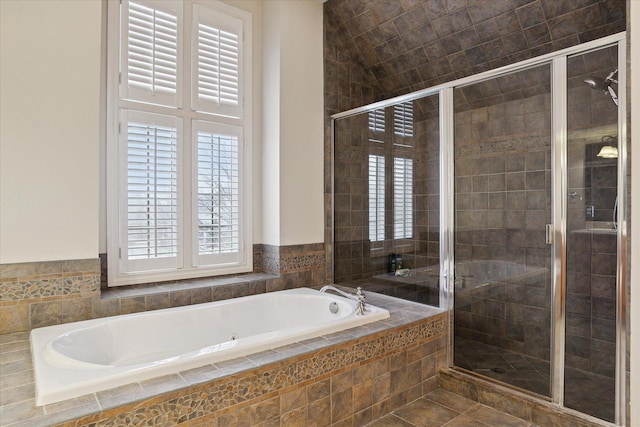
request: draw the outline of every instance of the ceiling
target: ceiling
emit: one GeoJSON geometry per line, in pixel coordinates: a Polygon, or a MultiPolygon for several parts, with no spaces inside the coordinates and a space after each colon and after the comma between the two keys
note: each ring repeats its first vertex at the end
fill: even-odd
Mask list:
{"type": "MultiPolygon", "coordinates": [[[[325,5],[327,36],[341,39],[334,44],[349,50],[349,55],[359,63],[366,75],[372,76],[376,91],[375,98],[379,100],[419,90],[578,44],[622,31],[626,28],[625,0],[328,0],[325,5]]],[[[536,71],[529,78],[540,81],[545,71],[536,71]]],[[[510,90],[519,90],[517,79],[509,82],[510,90]]]]}

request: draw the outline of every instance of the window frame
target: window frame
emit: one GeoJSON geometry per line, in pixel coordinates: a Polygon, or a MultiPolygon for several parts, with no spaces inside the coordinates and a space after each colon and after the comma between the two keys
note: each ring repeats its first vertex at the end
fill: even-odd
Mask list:
{"type": "MultiPolygon", "coordinates": [[[[369,111],[367,116],[368,128],[368,172],[367,176],[368,192],[368,221],[367,233],[372,251],[385,249],[388,245],[384,242],[392,242],[398,248],[411,245],[415,234],[415,203],[413,196],[415,165],[415,151],[413,100],[398,105],[369,111]],[[384,163],[382,181],[377,174],[375,182],[371,182],[372,159],[381,157],[384,163]],[[375,197],[376,202],[382,201],[382,216],[377,206],[372,206],[372,190],[385,195],[381,198],[375,197]],[[402,163],[403,172],[401,177],[398,176],[398,162],[402,163]],[[379,238],[379,228],[383,229],[384,238],[379,238]],[[375,226],[370,222],[375,218],[375,226]],[[372,230],[376,231],[374,236],[372,230]]],[[[380,169],[376,160],[376,172],[380,169]]]]}
{"type": "MultiPolygon", "coordinates": [[[[116,286],[249,272],[253,270],[252,206],[252,13],[228,5],[219,1],[183,0],[164,1],[151,4],[179,4],[178,13],[183,18],[179,24],[184,30],[178,34],[178,74],[177,99],[175,105],[154,104],[142,99],[122,99],[121,69],[126,63],[122,60],[121,37],[121,12],[129,0],[121,2],[108,2],[106,119],[106,180],[108,280],[108,286],[116,286]],[[121,138],[126,139],[126,123],[121,120],[122,112],[128,110],[177,117],[178,125],[178,197],[179,201],[178,234],[178,255],[175,267],[160,266],[156,268],[133,271],[127,261],[123,262],[121,249],[126,243],[127,226],[122,210],[127,179],[122,170],[126,154],[121,146],[121,138]],[[243,155],[239,161],[241,212],[240,226],[242,233],[238,262],[226,262],[215,265],[199,265],[197,249],[198,235],[193,233],[197,228],[197,190],[192,197],[194,178],[197,186],[197,167],[194,171],[194,126],[195,122],[204,122],[223,127],[234,127],[241,130],[240,149],[243,155]],[[192,73],[193,36],[191,29],[196,9],[211,9],[239,20],[243,22],[242,47],[240,51],[241,109],[235,113],[225,109],[204,111],[196,110],[192,102],[194,77],[192,73]]],[[[133,0],[140,3],[150,3],[143,0],[133,0]]]]}

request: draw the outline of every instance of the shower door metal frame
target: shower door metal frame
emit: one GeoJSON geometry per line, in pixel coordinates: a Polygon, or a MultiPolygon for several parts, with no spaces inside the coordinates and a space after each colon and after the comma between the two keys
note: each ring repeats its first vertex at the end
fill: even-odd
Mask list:
{"type": "MultiPolygon", "coordinates": [[[[616,385],[615,424],[625,426],[627,405],[626,360],[627,353],[626,342],[627,337],[626,312],[627,288],[626,282],[627,254],[627,209],[628,169],[627,160],[626,31],[592,41],[422,90],[331,115],[331,136],[332,144],[331,183],[332,223],[333,219],[334,179],[335,121],[344,118],[405,102],[438,94],[440,110],[440,213],[440,306],[449,312],[449,326],[453,328],[454,216],[454,115],[453,88],[466,86],[549,63],[551,70],[552,126],[552,233],[553,237],[552,256],[552,293],[553,297],[551,335],[551,402],[563,407],[564,393],[564,347],[565,333],[566,253],[566,227],[567,161],[566,157],[567,137],[567,84],[566,59],[570,56],[617,45],[618,55],[619,104],[618,109],[618,206],[616,293],[616,360],[615,379],[616,385]]],[[[452,333],[447,354],[449,366],[453,367],[453,337],[452,333]]],[[[329,251],[333,278],[335,268],[333,251],[329,251]]]]}
{"type": "Polygon", "coordinates": [[[616,394],[615,398],[616,424],[626,425],[627,411],[627,381],[626,372],[627,350],[627,313],[626,309],[627,295],[627,268],[628,186],[627,119],[627,51],[626,36],[618,39],[618,81],[624,83],[618,85],[619,91],[618,97],[619,101],[618,110],[618,185],[617,194],[618,198],[617,254],[616,289],[616,367],[615,374],[616,394]]]}
{"type": "Polygon", "coordinates": [[[551,316],[550,390],[551,401],[559,405],[564,405],[565,353],[566,321],[566,250],[567,246],[566,233],[567,201],[565,196],[568,192],[567,167],[567,129],[568,125],[567,114],[567,55],[563,55],[552,60],[551,65],[551,204],[552,249],[551,316]]]}

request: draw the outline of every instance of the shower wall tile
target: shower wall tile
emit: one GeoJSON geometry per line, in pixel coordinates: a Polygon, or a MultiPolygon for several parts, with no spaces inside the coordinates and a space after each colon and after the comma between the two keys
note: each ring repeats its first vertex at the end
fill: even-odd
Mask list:
{"type": "Polygon", "coordinates": [[[567,273],[567,292],[572,294],[592,295],[592,275],[587,273],[580,273],[569,271],[567,273]]]}
{"type": "MultiPolygon", "coordinates": [[[[342,76],[332,74],[326,85],[326,104],[332,108],[338,103],[334,94],[337,80],[350,79],[349,73],[359,66],[365,70],[360,76],[360,87],[370,87],[375,100],[427,87],[506,64],[511,63],[616,32],[624,29],[624,0],[604,1],[589,5],[579,0],[537,0],[518,2],[493,2],[491,8],[460,6],[469,19],[437,2],[404,2],[391,19],[384,22],[382,8],[373,26],[354,31],[346,23],[377,9],[377,2],[329,1],[325,5],[325,40],[334,58],[337,44],[350,61],[342,76]],[[421,46],[428,60],[414,51],[421,46]],[[610,12],[610,23],[604,18],[610,12]],[[595,13],[599,6],[602,15],[595,13]]],[[[550,268],[548,247],[544,244],[544,231],[535,229],[546,223],[541,212],[526,215],[527,208],[550,212],[551,205],[550,184],[551,157],[548,152],[549,134],[539,131],[550,126],[549,67],[541,68],[461,90],[455,96],[456,174],[455,178],[457,225],[468,227],[456,234],[456,260],[487,259],[497,256],[515,263],[550,268]],[[480,227],[501,229],[501,234],[474,233],[480,227]],[[530,87],[523,88],[523,82],[530,82],[530,87]]],[[[570,309],[591,317],[592,298],[615,299],[615,278],[611,276],[611,257],[599,256],[615,254],[610,242],[590,239],[576,241],[582,253],[569,252],[568,297],[578,305],[570,309]]],[[[612,70],[610,53],[601,51],[590,54],[588,60],[577,57],[569,61],[569,130],[605,125],[617,121],[610,97],[586,87],[581,81],[587,75],[605,75],[612,70]]],[[[585,229],[585,201],[595,199],[598,205],[613,206],[612,190],[594,191],[585,187],[584,164],[572,164],[569,175],[570,188],[585,198],[569,200],[568,229],[585,229]]],[[[517,324],[509,324],[510,338],[518,337],[518,324],[529,310],[522,308],[525,300],[505,303],[505,314],[517,324]]],[[[384,256],[376,259],[362,260],[343,269],[346,275],[356,271],[382,272],[387,264],[384,256]]],[[[430,204],[426,222],[437,227],[439,214],[430,204]]],[[[567,364],[572,367],[572,360],[589,370],[591,359],[569,356],[567,364]]],[[[473,306],[474,314],[486,316],[486,300],[480,299],[473,306]]],[[[349,100],[352,107],[367,104],[356,89],[349,100]]],[[[515,346],[504,337],[483,333],[483,339],[515,346]]],[[[335,187],[345,194],[352,190],[351,184],[338,181],[335,187]]],[[[596,209],[598,218],[610,218],[611,210],[596,209]]],[[[541,345],[543,357],[548,342],[527,341],[528,345],[541,345]]],[[[326,132],[326,158],[331,154],[329,136],[326,132]]],[[[365,227],[349,237],[368,235],[365,227]]],[[[578,336],[591,339],[591,324],[588,335],[584,329],[578,336]]],[[[543,309],[534,319],[550,317],[543,309]]],[[[599,304],[601,315],[608,315],[604,304],[599,304]]],[[[524,337],[532,336],[525,324],[524,337]]],[[[428,188],[437,188],[439,181],[435,180],[428,188]]],[[[361,147],[364,140],[358,136],[355,140],[361,147]]],[[[484,319],[479,323],[485,327],[490,324],[484,319]]],[[[584,153],[584,145],[574,148],[584,153]]],[[[538,289],[550,286],[545,282],[538,289]]],[[[508,331],[501,325],[500,333],[508,331]]]]}
{"type": "MultiPolygon", "coordinates": [[[[471,74],[461,66],[476,71],[487,69],[485,64],[498,64],[526,58],[580,42],[588,34],[605,33],[596,31],[592,28],[579,34],[555,32],[553,38],[548,28],[549,18],[540,13],[539,3],[535,2],[517,9],[506,1],[511,8],[502,12],[487,12],[489,8],[470,8],[466,14],[460,14],[465,8],[441,15],[433,12],[432,7],[424,5],[424,9],[413,5],[398,18],[392,20],[402,31],[396,30],[385,37],[367,37],[366,43],[361,42],[357,35],[355,41],[359,49],[364,50],[363,56],[372,63],[371,69],[379,79],[385,79],[385,89],[390,82],[390,78],[396,74],[409,75],[415,65],[425,60],[407,61],[396,61],[405,56],[404,51],[398,51],[402,44],[395,44],[395,49],[389,49],[390,44],[387,40],[395,40],[399,34],[404,42],[404,47],[411,50],[423,44],[429,53],[430,66],[420,66],[420,75],[424,84],[442,82],[454,71],[449,65],[455,65],[455,76],[460,77],[471,74]],[[377,50],[388,58],[387,63],[377,55],[366,55],[367,50],[375,51],[376,46],[383,46],[377,50]],[[432,63],[444,57],[448,53],[449,64],[438,65],[432,63]],[[482,16],[481,20],[469,19],[461,19],[462,16],[482,16]],[[397,64],[393,67],[385,67],[386,63],[397,64]],[[504,54],[504,58],[495,58],[496,54],[504,54]],[[431,78],[430,73],[438,74],[436,79],[431,78]],[[424,24],[417,24],[423,18],[424,24]],[[412,21],[412,25],[403,25],[412,21]]],[[[583,4],[571,9],[571,13],[586,13],[583,4]]],[[[555,22],[557,28],[563,28],[559,17],[555,22]]],[[[604,21],[592,20],[601,24],[599,28],[605,28],[604,21]]],[[[368,32],[382,35],[383,31],[377,31],[373,29],[368,32]]],[[[395,85],[408,83],[399,78],[395,85]]],[[[340,17],[338,25],[346,22],[340,17]]],[[[415,78],[411,83],[418,86],[415,78]]],[[[361,8],[365,14],[367,8],[361,8]]],[[[570,19],[564,15],[561,19],[570,19]]]]}

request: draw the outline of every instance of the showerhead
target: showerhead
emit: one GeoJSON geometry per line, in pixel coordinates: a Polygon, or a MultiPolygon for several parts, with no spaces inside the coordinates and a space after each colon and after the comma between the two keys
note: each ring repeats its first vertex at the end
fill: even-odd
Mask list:
{"type": "Polygon", "coordinates": [[[588,77],[582,81],[593,89],[600,90],[611,97],[614,103],[618,106],[618,99],[617,95],[612,86],[612,84],[616,84],[619,82],[612,77],[619,71],[616,69],[610,73],[605,79],[601,79],[597,77],[588,77]]]}
{"type": "Polygon", "coordinates": [[[607,90],[607,86],[605,84],[605,80],[595,77],[589,77],[582,81],[593,89],[605,91],[607,90]]]}

